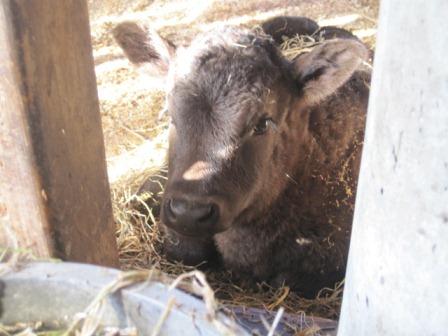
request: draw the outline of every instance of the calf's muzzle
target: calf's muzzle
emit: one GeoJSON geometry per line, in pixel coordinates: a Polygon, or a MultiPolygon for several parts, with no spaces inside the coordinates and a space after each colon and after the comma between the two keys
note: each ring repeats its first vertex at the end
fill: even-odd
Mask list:
{"type": "Polygon", "coordinates": [[[178,197],[176,198],[168,198],[164,200],[162,212],[162,220],[166,226],[182,235],[191,236],[210,236],[217,232],[217,224],[219,221],[219,207],[216,203],[210,202],[203,202],[196,200],[192,200],[185,197],[178,197]]]}

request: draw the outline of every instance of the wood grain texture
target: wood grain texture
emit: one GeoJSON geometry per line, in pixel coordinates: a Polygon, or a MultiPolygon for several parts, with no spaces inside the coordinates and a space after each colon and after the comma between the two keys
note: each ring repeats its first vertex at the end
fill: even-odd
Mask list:
{"type": "Polygon", "coordinates": [[[2,218],[6,228],[0,243],[17,241],[18,246],[30,248],[39,255],[59,257],[68,260],[110,265],[117,265],[117,254],[100,116],[90,37],[87,6],[85,1],[75,0],[54,1],[48,0],[18,0],[0,2],[0,28],[1,44],[8,47],[1,49],[0,74],[0,105],[2,109],[0,141],[4,142],[0,157],[0,177],[1,181],[0,202],[9,211],[2,218]]]}

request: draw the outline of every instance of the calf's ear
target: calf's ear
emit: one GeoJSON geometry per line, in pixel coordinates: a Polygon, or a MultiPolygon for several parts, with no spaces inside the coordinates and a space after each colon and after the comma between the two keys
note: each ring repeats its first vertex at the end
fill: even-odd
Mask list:
{"type": "Polygon", "coordinates": [[[319,25],[314,21],[310,19],[305,17],[293,16],[279,16],[268,20],[262,23],[261,27],[265,33],[272,36],[275,42],[279,45],[283,43],[285,38],[289,39],[298,36],[307,35],[311,36],[319,29],[319,25]]]}
{"type": "Polygon", "coordinates": [[[293,61],[294,74],[304,99],[308,105],[314,105],[333,93],[349,79],[353,73],[368,56],[367,48],[359,42],[352,40],[331,40],[319,45],[308,53],[301,55],[293,61]]]}
{"type": "Polygon", "coordinates": [[[142,26],[134,22],[124,22],[117,25],[112,32],[115,39],[128,58],[133,64],[142,68],[151,74],[156,75],[164,75],[168,72],[169,66],[176,50],[174,44],[158,35],[156,32],[148,27],[142,26]]]}

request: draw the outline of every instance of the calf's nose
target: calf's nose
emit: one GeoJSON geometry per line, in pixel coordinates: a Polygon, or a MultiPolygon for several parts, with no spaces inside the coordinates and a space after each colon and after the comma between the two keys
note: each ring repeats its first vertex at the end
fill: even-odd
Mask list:
{"type": "Polygon", "coordinates": [[[218,221],[219,215],[219,209],[217,205],[213,203],[201,203],[179,198],[175,199],[174,198],[166,201],[164,209],[165,212],[164,221],[167,226],[184,235],[195,236],[213,234],[214,224],[218,221]]]}

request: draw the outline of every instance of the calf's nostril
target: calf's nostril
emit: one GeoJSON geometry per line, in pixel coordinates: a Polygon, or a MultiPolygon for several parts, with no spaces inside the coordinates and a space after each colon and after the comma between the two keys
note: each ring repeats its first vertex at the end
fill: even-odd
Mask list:
{"type": "Polygon", "coordinates": [[[176,200],[172,199],[173,200],[169,200],[169,209],[172,214],[177,217],[183,215],[188,211],[187,204],[185,201],[176,200]]]}
{"type": "Polygon", "coordinates": [[[214,205],[210,204],[208,204],[200,211],[202,212],[202,216],[198,217],[198,221],[204,221],[208,219],[213,216],[215,208],[214,205]]]}

